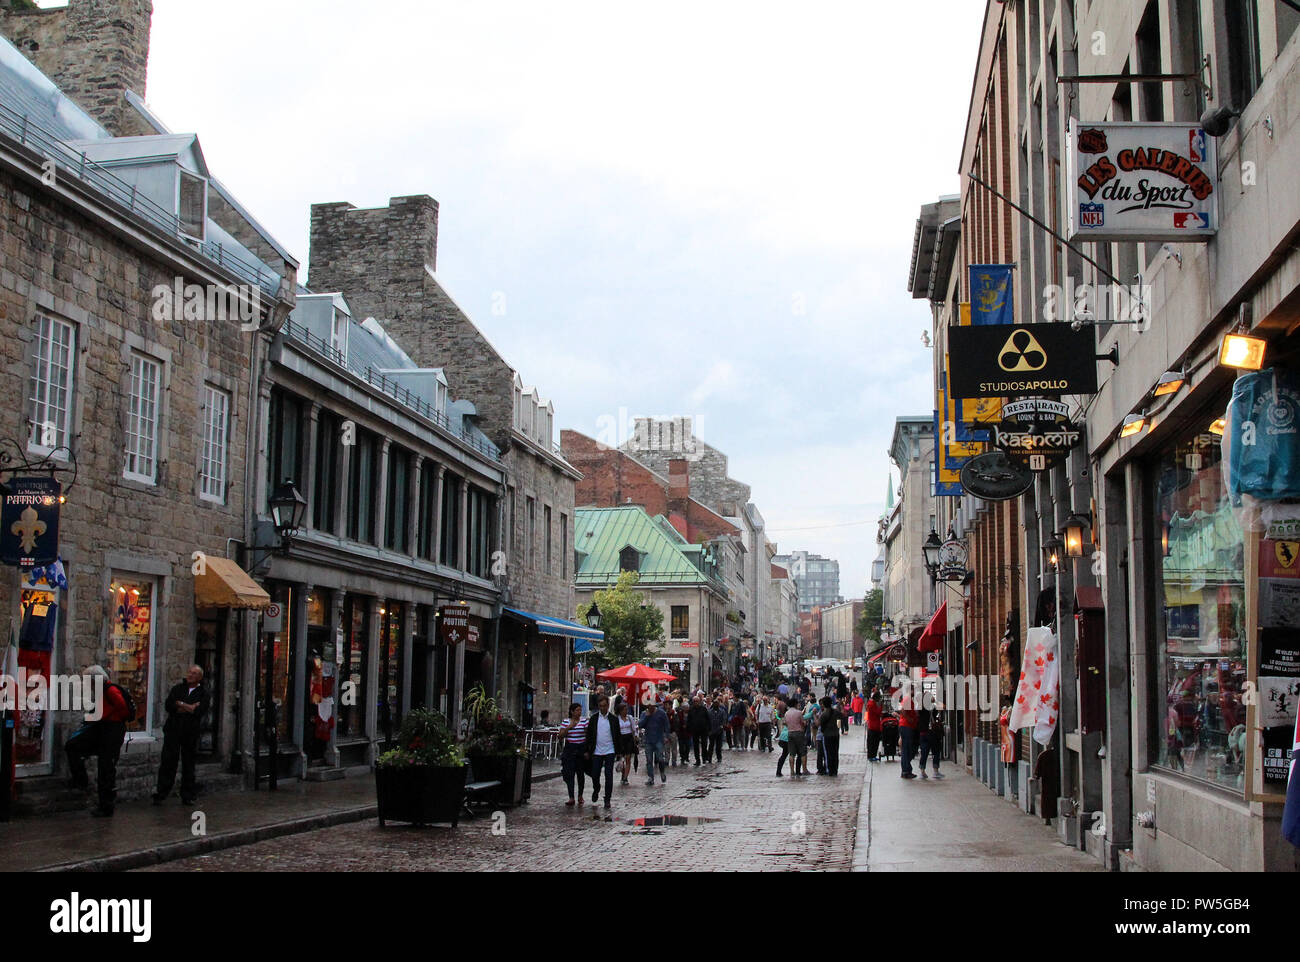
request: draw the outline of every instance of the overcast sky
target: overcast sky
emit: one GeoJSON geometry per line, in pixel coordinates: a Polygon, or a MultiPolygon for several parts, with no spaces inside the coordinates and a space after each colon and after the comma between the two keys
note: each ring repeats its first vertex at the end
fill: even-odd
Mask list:
{"type": "Polygon", "coordinates": [[[919,206],[954,192],[984,5],[980,0],[824,3],[599,3],[225,0],[218,9],[188,0],[155,0],[147,100],[173,130],[198,132],[210,168],[306,267],[310,203],[333,201],[380,207],[392,196],[429,193],[441,203],[438,276],[502,354],[555,405],[557,426],[593,435],[621,414],[693,415],[700,436],[729,455],[731,475],[746,483],[782,551],[802,548],[840,559],[843,595],[865,591],[891,466],[886,453],[895,416],[932,411],[930,352],[921,342],[929,307],[904,290],[919,206]]]}

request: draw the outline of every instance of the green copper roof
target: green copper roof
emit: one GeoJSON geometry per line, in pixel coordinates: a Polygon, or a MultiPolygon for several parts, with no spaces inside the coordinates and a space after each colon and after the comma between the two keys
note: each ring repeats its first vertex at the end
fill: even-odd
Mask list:
{"type": "Polygon", "coordinates": [[[604,586],[614,582],[621,570],[620,556],[629,545],[638,552],[640,583],[652,585],[721,583],[715,567],[707,558],[711,553],[709,547],[689,544],[663,516],[650,517],[642,507],[629,505],[610,508],[578,508],[575,513],[575,549],[580,554],[575,583],[578,587],[604,586]]]}

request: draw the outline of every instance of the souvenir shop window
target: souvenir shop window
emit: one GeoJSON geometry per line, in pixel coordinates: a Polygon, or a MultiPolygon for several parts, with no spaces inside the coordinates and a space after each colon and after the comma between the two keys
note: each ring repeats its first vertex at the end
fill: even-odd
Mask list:
{"type": "MultiPolygon", "coordinates": [[[[47,587],[43,581],[41,587],[25,588],[21,594],[17,662],[18,668],[26,670],[28,698],[36,694],[39,683],[34,680],[38,675],[49,681],[57,667],[53,662],[60,600],[57,588],[47,587]]],[[[14,730],[14,759],[18,766],[48,765],[50,761],[49,712],[43,708],[38,700],[27,701],[25,709],[18,713],[14,730]]]]}
{"type": "Polygon", "coordinates": [[[152,670],[154,659],[154,625],[155,583],[147,579],[115,575],[110,582],[110,623],[107,670],[111,681],[129,691],[141,717],[126,726],[128,734],[150,732],[153,714],[152,695],[152,670]]]}
{"type": "Polygon", "coordinates": [[[1246,675],[1244,553],[1244,534],[1232,509],[1222,475],[1221,437],[1204,430],[1188,430],[1159,453],[1153,467],[1155,515],[1162,550],[1156,560],[1155,600],[1162,617],[1154,696],[1158,764],[1168,769],[1233,790],[1243,790],[1245,713],[1242,697],[1246,675]]]}

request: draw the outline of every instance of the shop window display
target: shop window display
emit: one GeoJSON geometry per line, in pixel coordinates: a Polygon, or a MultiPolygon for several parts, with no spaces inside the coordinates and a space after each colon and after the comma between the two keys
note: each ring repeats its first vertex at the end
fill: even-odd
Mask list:
{"type": "Polygon", "coordinates": [[[1232,508],[1223,479],[1220,437],[1209,432],[1188,432],[1159,454],[1155,468],[1156,519],[1160,527],[1161,557],[1157,557],[1157,601],[1162,611],[1163,646],[1157,670],[1162,698],[1158,699],[1158,763],[1172,770],[1231,789],[1243,790],[1245,711],[1241,696],[1246,677],[1244,559],[1244,534],[1232,508]]]}
{"type": "MultiPolygon", "coordinates": [[[[24,589],[21,595],[17,661],[19,669],[26,669],[27,685],[30,700],[37,689],[36,675],[50,680],[53,669],[53,652],[59,615],[59,595],[56,589],[24,589]]],[[[50,713],[40,706],[39,701],[29,700],[26,709],[18,714],[14,730],[14,759],[18,766],[47,766],[50,762],[50,713]]]]}
{"type": "Polygon", "coordinates": [[[349,594],[345,600],[342,647],[338,654],[338,675],[341,692],[338,708],[337,738],[357,738],[365,736],[365,676],[368,642],[368,598],[349,594]]]}
{"type": "Polygon", "coordinates": [[[153,660],[153,629],[154,585],[151,581],[114,577],[110,585],[110,626],[108,652],[109,662],[105,667],[109,672],[111,681],[129,691],[141,717],[127,725],[127,732],[149,732],[152,718],[151,671],[153,660]]]}

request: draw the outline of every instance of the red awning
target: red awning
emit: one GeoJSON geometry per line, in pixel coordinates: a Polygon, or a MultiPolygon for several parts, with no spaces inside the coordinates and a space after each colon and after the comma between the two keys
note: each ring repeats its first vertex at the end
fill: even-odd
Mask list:
{"type": "Polygon", "coordinates": [[[918,640],[917,650],[921,652],[936,651],[942,651],[947,630],[946,619],[946,600],[932,617],[918,640]]]}

